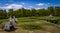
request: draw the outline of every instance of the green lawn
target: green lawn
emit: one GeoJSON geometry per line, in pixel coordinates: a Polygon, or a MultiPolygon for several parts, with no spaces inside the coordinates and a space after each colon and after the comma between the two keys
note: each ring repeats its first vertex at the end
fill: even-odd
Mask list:
{"type": "MultiPolygon", "coordinates": [[[[17,22],[16,28],[18,29],[16,31],[15,33],[22,32],[23,31],[25,33],[25,32],[28,33],[28,32],[31,32],[31,33],[60,33],[60,28],[58,28],[58,27],[52,24],[48,24],[48,23],[46,23],[47,21],[46,20],[49,20],[52,19],[52,20],[57,20],[57,19],[60,19],[60,17],[48,18],[48,17],[22,17],[22,18],[17,18],[18,22],[17,22]],[[45,20],[45,19],[47,19],[45,20]],[[33,31],[33,32],[32,32],[33,31]]],[[[0,20],[4,22],[2,24],[0,24],[0,28],[2,24],[3,24],[9,20],[6,19],[0,20]]],[[[3,32],[5,32],[3,31],[3,32]]]]}

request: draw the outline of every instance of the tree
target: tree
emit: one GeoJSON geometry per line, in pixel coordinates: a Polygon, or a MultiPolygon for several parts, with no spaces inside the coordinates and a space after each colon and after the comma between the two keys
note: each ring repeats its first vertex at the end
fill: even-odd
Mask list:
{"type": "Polygon", "coordinates": [[[0,19],[4,19],[7,18],[7,14],[6,10],[2,10],[1,8],[0,13],[0,19]]]}
{"type": "Polygon", "coordinates": [[[52,6],[48,7],[48,9],[50,12],[50,14],[54,15],[54,8],[55,7],[52,6]]]}
{"type": "Polygon", "coordinates": [[[36,15],[36,9],[32,8],[31,11],[31,15],[34,16],[36,15]]]}

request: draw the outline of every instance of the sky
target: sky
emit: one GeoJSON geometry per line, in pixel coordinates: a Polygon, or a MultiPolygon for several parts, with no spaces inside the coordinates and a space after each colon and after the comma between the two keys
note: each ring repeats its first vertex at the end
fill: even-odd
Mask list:
{"type": "Polygon", "coordinates": [[[16,10],[20,8],[24,8],[28,9],[35,8],[35,9],[46,8],[50,6],[60,6],[60,0],[0,0],[0,9],[12,9],[12,8],[16,10]]]}

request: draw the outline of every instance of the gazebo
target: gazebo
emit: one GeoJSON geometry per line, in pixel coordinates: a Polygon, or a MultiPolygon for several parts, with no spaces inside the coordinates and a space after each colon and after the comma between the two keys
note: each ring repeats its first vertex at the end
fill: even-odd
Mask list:
{"type": "Polygon", "coordinates": [[[51,14],[50,13],[49,18],[52,18],[54,16],[51,14]]]}

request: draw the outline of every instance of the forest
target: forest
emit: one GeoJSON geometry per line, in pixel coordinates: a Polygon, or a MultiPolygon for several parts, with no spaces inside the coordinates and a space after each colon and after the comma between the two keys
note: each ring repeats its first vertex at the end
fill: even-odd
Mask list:
{"type": "Polygon", "coordinates": [[[34,17],[45,16],[49,16],[51,14],[54,16],[58,16],[59,18],[60,14],[60,6],[51,6],[49,7],[45,9],[46,8],[40,9],[35,9],[33,8],[29,9],[21,8],[16,10],[12,9],[9,9],[8,12],[6,10],[0,9],[0,19],[6,19],[10,17],[11,16],[16,16],[16,18],[23,17],[29,17],[36,16],[34,17]]]}

